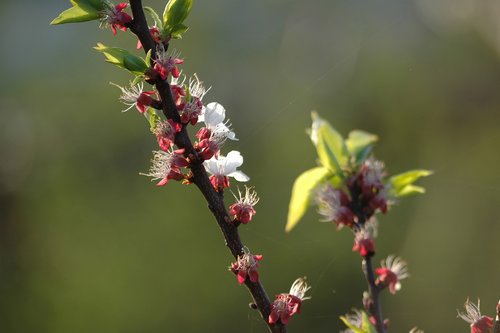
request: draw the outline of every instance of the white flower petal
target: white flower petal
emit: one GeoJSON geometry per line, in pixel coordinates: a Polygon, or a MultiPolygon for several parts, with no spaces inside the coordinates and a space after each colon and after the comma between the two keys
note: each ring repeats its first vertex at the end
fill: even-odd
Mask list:
{"type": "Polygon", "coordinates": [[[225,117],[225,111],[224,107],[220,104],[216,102],[212,102],[207,105],[202,111],[202,121],[205,122],[205,123],[208,128],[212,128],[224,122],[225,117]]]}
{"type": "Polygon", "coordinates": [[[226,176],[230,177],[234,177],[237,181],[244,182],[249,181],[250,179],[250,177],[241,171],[237,170],[237,171],[231,173],[226,176]]]}
{"type": "Polygon", "coordinates": [[[217,133],[221,135],[225,138],[227,138],[231,140],[235,141],[239,140],[236,137],[234,132],[230,130],[231,129],[224,124],[225,123],[219,123],[212,131],[215,133],[217,133]]]}
{"type": "Polygon", "coordinates": [[[204,161],[204,165],[206,170],[211,174],[218,174],[219,170],[218,165],[218,160],[214,157],[213,157],[209,160],[204,161]]]}
{"type": "Polygon", "coordinates": [[[228,153],[223,162],[223,167],[225,176],[226,175],[228,175],[236,171],[237,168],[243,164],[243,158],[239,151],[232,151],[228,153]]]}

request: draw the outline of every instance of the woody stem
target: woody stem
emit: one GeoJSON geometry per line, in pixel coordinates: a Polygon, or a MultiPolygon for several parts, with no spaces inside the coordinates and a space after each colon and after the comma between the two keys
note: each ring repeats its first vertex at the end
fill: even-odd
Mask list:
{"type": "Polygon", "coordinates": [[[378,333],[385,333],[385,328],[384,328],[382,312],[379,296],[380,290],[375,283],[375,279],[371,255],[363,258],[362,265],[364,273],[368,283],[368,286],[372,302],[373,302],[369,310],[371,315],[375,318],[376,322],[376,329],[378,333]]]}

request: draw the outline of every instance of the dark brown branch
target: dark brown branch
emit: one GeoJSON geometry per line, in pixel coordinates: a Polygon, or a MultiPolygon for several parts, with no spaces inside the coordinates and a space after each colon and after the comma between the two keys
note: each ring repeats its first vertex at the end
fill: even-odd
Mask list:
{"type": "MultiPolygon", "coordinates": [[[[216,219],[217,223],[223,234],[226,244],[235,259],[239,255],[243,255],[243,250],[244,246],[240,239],[237,227],[232,223],[223,201],[223,195],[215,191],[211,183],[204,167],[196,152],[185,128],[176,135],[175,144],[180,148],[185,149],[185,156],[190,158],[191,161],[192,181],[200,190],[208,204],[208,207],[216,219]]],[[[133,14],[133,20],[128,26],[131,31],[139,38],[146,52],[152,49],[152,59],[155,59],[156,50],[154,42],[150,34],[149,29],[144,13],[141,0],[130,0],[131,9],[133,14]]],[[[261,283],[260,282],[254,283],[247,279],[245,284],[252,296],[253,300],[261,314],[263,319],[269,327],[269,331],[273,333],[287,333],[286,326],[280,323],[274,324],[269,324],[268,319],[271,309],[271,303],[261,283]]],[[[159,78],[150,80],[156,87],[161,99],[163,112],[166,117],[176,122],[180,123],[180,117],[173,99],[168,82],[159,78]]]]}
{"type": "Polygon", "coordinates": [[[368,283],[369,290],[372,302],[370,309],[371,315],[375,317],[376,323],[376,329],[378,333],[385,333],[385,331],[380,301],[379,298],[380,289],[378,287],[375,283],[375,279],[371,256],[363,258],[363,270],[368,283]]]}

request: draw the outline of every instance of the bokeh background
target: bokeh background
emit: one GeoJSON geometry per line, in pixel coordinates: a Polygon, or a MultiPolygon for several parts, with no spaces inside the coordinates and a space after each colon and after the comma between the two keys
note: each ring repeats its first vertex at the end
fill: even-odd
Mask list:
{"type": "MultiPolygon", "coordinates": [[[[241,228],[242,237],[253,252],[264,254],[260,275],[270,295],[286,291],[296,276],[307,276],[312,286],[312,299],[304,305],[302,314],[291,321],[290,332],[337,332],[343,328],[338,317],[359,304],[365,286],[358,253],[351,253],[352,237],[348,231],[336,232],[333,225],[319,223],[314,208],[291,234],[284,233],[288,202],[294,177],[315,164],[315,153],[304,129],[310,126],[310,110],[316,110],[345,135],[356,127],[381,136],[375,152],[393,174],[413,168],[432,168],[436,174],[422,182],[429,193],[401,201],[381,222],[377,260],[393,252],[408,260],[411,277],[396,296],[383,295],[383,312],[391,319],[391,332],[406,332],[416,324],[427,332],[467,332],[469,327],[455,316],[467,297],[481,299],[482,311],[492,316],[500,294],[499,236],[500,232],[500,2],[496,0],[267,0],[196,0],[184,39],[173,43],[185,58],[184,73],[196,73],[212,88],[204,100],[223,103],[241,141],[224,148],[240,150],[246,159],[243,168],[261,197],[254,222],[241,228]]],[[[3,0],[0,4],[1,83],[0,104],[0,333],[169,332],[262,332],[266,330],[257,313],[249,308],[250,296],[226,269],[232,260],[197,188],[172,183],[161,189],[137,173],[148,170],[151,152],[156,145],[142,117],[134,110],[122,114],[118,90],[108,82],[126,85],[130,75],[104,62],[102,55],[92,50],[96,42],[133,48],[136,40],[129,34],[98,29],[95,23],[49,27],[49,22],[69,5],[68,1],[3,0]]],[[[163,1],[144,1],[161,12],[163,1]]]]}

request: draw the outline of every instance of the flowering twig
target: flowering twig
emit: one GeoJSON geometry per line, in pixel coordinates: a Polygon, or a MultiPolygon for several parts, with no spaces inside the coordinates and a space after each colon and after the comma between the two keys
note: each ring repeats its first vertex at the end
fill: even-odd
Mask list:
{"type": "MultiPolygon", "coordinates": [[[[192,174],[190,181],[198,187],[208,204],[208,207],[214,216],[223,234],[226,244],[234,258],[238,259],[244,256],[244,246],[240,239],[236,224],[230,223],[231,219],[226,209],[224,204],[222,191],[217,192],[210,181],[205,168],[202,163],[203,159],[199,158],[192,142],[189,137],[184,125],[181,130],[175,137],[175,143],[180,149],[184,149],[184,156],[191,161],[190,166],[192,174]]],[[[130,0],[131,9],[133,14],[133,20],[126,25],[139,39],[146,53],[151,51],[151,59],[157,59],[155,43],[150,33],[143,9],[141,0],[130,0]]],[[[285,325],[280,322],[271,324],[267,321],[271,312],[271,303],[261,283],[251,281],[251,279],[246,279],[245,284],[252,296],[255,304],[272,333],[285,333],[287,330],[285,325]]],[[[181,123],[181,119],[176,107],[168,82],[158,77],[148,78],[148,82],[155,85],[161,100],[163,113],[167,118],[172,120],[177,123],[181,123]]],[[[167,48],[168,44],[163,46],[167,48]]]]}

